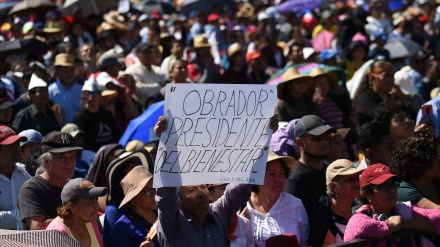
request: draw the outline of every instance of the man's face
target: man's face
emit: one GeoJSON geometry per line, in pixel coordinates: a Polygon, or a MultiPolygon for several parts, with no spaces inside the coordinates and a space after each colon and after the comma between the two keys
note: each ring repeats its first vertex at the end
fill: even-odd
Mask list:
{"type": "Polygon", "coordinates": [[[293,46],[291,49],[290,58],[291,62],[296,63],[300,63],[304,62],[303,48],[300,46],[293,46]]]}
{"type": "Polygon", "coordinates": [[[46,170],[52,178],[57,179],[66,179],[66,180],[72,177],[74,173],[76,165],[76,155],[75,151],[67,151],[69,152],[57,153],[52,153],[52,159],[46,161],[45,166],[46,170]]]}
{"type": "Polygon", "coordinates": [[[177,57],[182,57],[183,55],[183,50],[184,52],[182,45],[179,43],[174,43],[171,49],[171,53],[177,57]]]}
{"type": "Polygon", "coordinates": [[[95,52],[92,46],[88,45],[83,45],[85,46],[82,46],[80,51],[81,55],[81,59],[85,62],[94,61],[95,52]]]}
{"type": "Polygon", "coordinates": [[[331,137],[331,134],[328,132],[318,136],[316,136],[308,134],[301,138],[302,140],[302,147],[304,154],[314,159],[323,159],[327,157],[329,150],[329,145],[331,137]]]}
{"type": "Polygon", "coordinates": [[[328,158],[330,162],[331,162],[338,159],[348,159],[347,145],[346,144],[344,141],[344,140],[340,135],[336,135],[331,138],[330,146],[328,154],[328,158]]]}
{"type": "Polygon", "coordinates": [[[21,156],[20,143],[21,142],[17,141],[12,144],[8,145],[1,145],[0,150],[0,165],[6,163],[10,164],[12,163],[16,163],[21,161],[21,156]]]}
{"type": "Polygon", "coordinates": [[[36,147],[42,145],[38,142],[31,142],[21,147],[21,151],[22,163],[24,164],[26,162],[30,155],[31,150],[36,147]]]}
{"type": "Polygon", "coordinates": [[[48,88],[46,87],[36,87],[38,88],[34,88],[30,91],[29,92],[29,97],[31,101],[35,104],[40,105],[48,104],[49,102],[48,88]]]}
{"type": "Polygon", "coordinates": [[[394,149],[394,141],[391,133],[383,138],[381,143],[377,146],[373,148],[371,148],[371,152],[369,154],[367,158],[370,160],[370,164],[373,164],[380,163],[388,166],[392,153],[394,149]]]}
{"type": "Polygon", "coordinates": [[[146,66],[151,66],[153,63],[155,59],[155,52],[153,48],[149,49],[148,49],[139,53],[137,53],[138,58],[141,63],[146,66]]]}
{"type": "Polygon", "coordinates": [[[63,84],[69,84],[73,82],[75,78],[75,67],[73,66],[58,66],[56,70],[56,76],[60,79],[63,84]]]}
{"type": "Polygon", "coordinates": [[[184,212],[193,216],[200,217],[206,217],[209,209],[209,192],[206,184],[201,185],[189,186],[181,186],[181,196],[180,207],[184,212]]]}
{"type": "Polygon", "coordinates": [[[8,124],[11,120],[12,116],[11,112],[11,108],[9,106],[9,108],[1,110],[0,111],[0,124],[4,125],[8,124]]]}

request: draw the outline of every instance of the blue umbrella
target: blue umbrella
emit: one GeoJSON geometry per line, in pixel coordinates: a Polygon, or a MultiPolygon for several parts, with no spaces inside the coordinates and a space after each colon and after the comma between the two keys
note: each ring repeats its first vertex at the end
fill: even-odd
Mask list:
{"type": "Polygon", "coordinates": [[[323,0],[290,0],[283,3],[278,6],[278,12],[282,13],[291,12],[296,12],[302,10],[310,10],[319,7],[324,4],[323,0]]]}
{"type": "Polygon", "coordinates": [[[119,144],[125,147],[127,143],[133,140],[137,140],[141,141],[145,143],[158,140],[158,138],[154,132],[154,127],[159,117],[163,115],[164,101],[161,101],[149,106],[147,110],[135,119],[131,120],[120,140],[119,144]]]}

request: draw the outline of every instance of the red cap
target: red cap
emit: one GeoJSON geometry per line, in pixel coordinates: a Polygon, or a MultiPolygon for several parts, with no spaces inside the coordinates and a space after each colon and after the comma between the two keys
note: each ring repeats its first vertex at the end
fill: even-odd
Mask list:
{"type": "Polygon", "coordinates": [[[365,186],[368,183],[376,185],[379,185],[383,183],[390,178],[394,177],[398,177],[392,173],[390,169],[390,168],[382,164],[375,164],[366,168],[362,173],[360,177],[360,186],[361,188],[365,186]]]}
{"type": "Polygon", "coordinates": [[[257,29],[255,25],[251,25],[246,28],[246,32],[247,34],[251,34],[257,31],[257,29]]]}
{"type": "Polygon", "coordinates": [[[260,52],[254,51],[249,52],[246,56],[246,60],[248,63],[252,60],[258,58],[262,56],[260,52]]]}
{"type": "Polygon", "coordinates": [[[27,141],[27,139],[26,137],[17,135],[11,128],[2,125],[1,127],[0,125],[0,145],[9,145],[14,143],[18,141],[27,141]]]}
{"type": "Polygon", "coordinates": [[[211,14],[209,15],[207,21],[208,19],[208,22],[218,21],[219,20],[219,16],[216,14],[211,14]]]}
{"type": "Polygon", "coordinates": [[[161,19],[162,17],[162,16],[159,10],[156,9],[152,11],[150,15],[152,19],[161,19]]]}

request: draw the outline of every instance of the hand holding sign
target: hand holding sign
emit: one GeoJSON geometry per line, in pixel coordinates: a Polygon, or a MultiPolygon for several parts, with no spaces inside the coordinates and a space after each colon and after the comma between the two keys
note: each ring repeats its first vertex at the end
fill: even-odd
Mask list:
{"type": "Polygon", "coordinates": [[[167,96],[164,109],[167,113],[167,117],[160,117],[154,128],[156,135],[160,136],[161,140],[158,150],[155,167],[154,187],[188,185],[193,184],[234,182],[259,184],[263,183],[267,155],[272,131],[276,131],[278,127],[278,115],[273,115],[276,103],[276,86],[260,85],[204,85],[174,84],[167,86],[167,96]]]}

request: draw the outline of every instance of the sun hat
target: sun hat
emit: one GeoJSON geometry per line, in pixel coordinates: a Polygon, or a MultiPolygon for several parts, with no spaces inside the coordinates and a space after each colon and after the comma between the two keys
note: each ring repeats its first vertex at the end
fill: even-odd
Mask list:
{"type": "Polygon", "coordinates": [[[81,150],[84,148],[78,147],[76,146],[74,141],[72,135],[68,133],[57,131],[53,131],[43,137],[41,144],[42,144],[41,147],[42,153],[48,152],[53,153],[62,153],[64,152],[81,150]]]}
{"type": "Polygon", "coordinates": [[[294,170],[297,164],[296,160],[292,157],[288,156],[280,156],[276,154],[276,153],[271,150],[269,150],[267,161],[267,163],[271,162],[272,161],[279,160],[283,160],[285,164],[289,167],[291,173],[294,170]]]}
{"type": "Polygon", "coordinates": [[[30,143],[41,143],[42,139],[43,138],[41,133],[33,129],[30,129],[22,131],[17,135],[25,137],[28,139],[21,142],[20,143],[20,147],[22,147],[30,143]]]}
{"type": "Polygon", "coordinates": [[[208,41],[205,34],[200,34],[196,36],[195,36],[193,40],[193,44],[194,48],[206,48],[211,47],[211,45],[208,41]]]}
{"type": "Polygon", "coordinates": [[[390,178],[394,177],[398,178],[398,176],[393,174],[392,173],[389,167],[382,164],[374,164],[372,165],[367,167],[362,173],[360,179],[360,186],[361,188],[365,186],[368,183],[375,185],[379,185],[383,183],[390,178]]]}
{"type": "Polygon", "coordinates": [[[27,137],[18,135],[13,131],[10,127],[2,125],[1,127],[0,125],[0,145],[9,145],[19,141],[23,142],[27,140],[27,137]]]}
{"type": "Polygon", "coordinates": [[[277,85],[277,89],[278,93],[279,96],[285,94],[286,88],[289,83],[293,82],[298,79],[302,79],[306,80],[306,84],[310,84],[313,82],[313,78],[307,75],[300,74],[296,68],[291,67],[284,72],[282,76],[283,81],[277,85]]]}
{"type": "Polygon", "coordinates": [[[65,53],[61,53],[57,55],[55,59],[55,66],[59,66],[72,67],[75,65],[74,60],[74,56],[71,54],[65,53]]]}
{"type": "MultiPolygon", "coordinates": [[[[317,77],[322,76],[326,76],[328,79],[330,88],[332,89],[336,87],[338,84],[339,78],[336,72],[331,71],[329,72],[325,72],[321,67],[317,67],[310,71],[309,76],[314,78],[316,80],[317,77]]],[[[309,85],[311,85],[310,83],[309,85]]]]}
{"type": "Polygon", "coordinates": [[[32,74],[28,87],[28,91],[32,90],[33,89],[39,87],[46,87],[48,86],[46,82],[40,78],[35,74],[32,74]]]}
{"type": "Polygon", "coordinates": [[[319,117],[315,115],[306,115],[301,118],[296,124],[294,131],[295,137],[299,138],[303,137],[307,133],[311,135],[318,136],[323,134],[329,131],[332,133],[336,133],[338,131],[332,127],[326,124],[324,120],[323,120],[319,117]]]}
{"type": "Polygon", "coordinates": [[[243,49],[242,45],[241,45],[238,43],[234,43],[232,44],[228,47],[227,52],[229,58],[242,51],[243,49]]]}
{"type": "Polygon", "coordinates": [[[294,130],[296,124],[299,120],[300,119],[295,119],[290,121],[287,125],[287,126],[280,128],[274,133],[273,134],[270,142],[270,146],[271,150],[275,152],[277,154],[283,156],[290,156],[294,157],[294,155],[298,155],[300,154],[300,150],[295,141],[294,130]],[[296,154],[292,153],[296,151],[296,154]]]}
{"type": "Polygon", "coordinates": [[[332,136],[333,137],[337,135],[339,135],[342,139],[346,139],[345,138],[351,129],[352,128],[340,128],[336,130],[336,133],[333,133],[331,134],[332,136]]]}
{"type": "Polygon", "coordinates": [[[94,187],[93,183],[83,178],[77,178],[69,180],[62,190],[61,195],[62,205],[66,205],[67,203],[77,199],[96,199],[107,194],[107,188],[103,187],[94,187]]]}
{"type": "Polygon", "coordinates": [[[63,22],[55,21],[51,21],[47,23],[47,27],[43,29],[43,32],[48,33],[54,33],[61,32],[63,30],[64,26],[63,22]]]}
{"type": "Polygon", "coordinates": [[[363,170],[357,169],[355,165],[349,160],[345,159],[338,159],[333,162],[327,167],[326,172],[326,182],[327,186],[330,182],[332,182],[335,177],[341,175],[349,175],[358,174],[362,173],[363,170]]]}
{"type": "Polygon", "coordinates": [[[403,94],[408,95],[412,95],[417,94],[417,89],[415,86],[413,78],[410,73],[411,68],[409,66],[405,66],[394,74],[394,80],[395,78],[394,84],[399,87],[403,94]]]}
{"type": "Polygon", "coordinates": [[[83,131],[79,129],[79,126],[73,123],[67,123],[66,126],[65,124],[61,130],[61,132],[65,132],[71,134],[74,139],[77,135],[81,133],[84,134],[84,132],[83,131]]]}
{"type": "Polygon", "coordinates": [[[137,166],[131,170],[121,181],[120,184],[124,192],[124,198],[120,204],[119,208],[121,208],[135,197],[143,190],[146,185],[153,177],[153,175],[149,172],[147,168],[143,166],[137,166]]]}
{"type": "Polygon", "coordinates": [[[135,164],[139,166],[143,166],[147,168],[150,172],[150,173],[154,172],[154,163],[149,152],[145,149],[141,149],[136,151],[123,153],[121,156],[110,163],[106,170],[107,182],[107,186],[109,189],[109,195],[107,201],[115,200],[119,203],[124,198],[124,193],[120,185],[121,180],[124,178],[124,169],[130,164],[135,164]],[[122,157],[125,153],[126,155],[122,157]]]}

